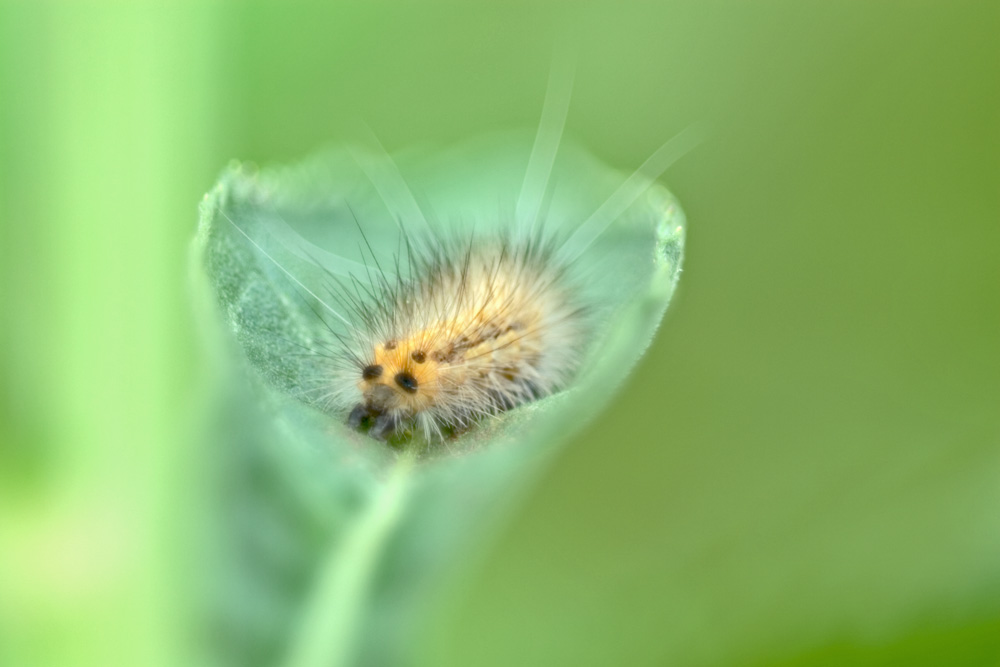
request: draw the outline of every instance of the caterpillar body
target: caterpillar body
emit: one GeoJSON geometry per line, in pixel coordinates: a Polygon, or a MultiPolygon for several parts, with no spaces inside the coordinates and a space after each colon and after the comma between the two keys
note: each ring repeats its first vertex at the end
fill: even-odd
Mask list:
{"type": "Polygon", "coordinates": [[[523,242],[513,239],[443,243],[409,252],[409,275],[392,281],[380,275],[375,297],[364,302],[339,299],[360,326],[345,344],[331,385],[348,390],[334,395],[334,408],[349,412],[348,423],[380,439],[415,427],[429,439],[462,430],[476,420],[550,394],[564,386],[575,370],[585,334],[585,312],[564,266],[557,260],[555,244],[535,236],[523,242]]]}

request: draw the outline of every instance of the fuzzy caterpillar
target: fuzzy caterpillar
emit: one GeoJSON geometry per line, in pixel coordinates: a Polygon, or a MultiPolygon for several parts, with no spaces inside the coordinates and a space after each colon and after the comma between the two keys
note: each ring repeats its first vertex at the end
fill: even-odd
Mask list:
{"type": "Polygon", "coordinates": [[[351,389],[334,395],[333,409],[343,411],[350,404],[348,423],[355,428],[370,426],[369,435],[382,439],[412,424],[429,439],[463,429],[478,419],[550,394],[564,386],[574,372],[586,330],[585,315],[564,266],[556,259],[556,245],[536,237],[525,242],[503,239],[469,243],[462,248],[450,243],[410,252],[411,276],[391,282],[382,277],[379,292],[369,304],[356,300],[347,304],[351,320],[360,324],[356,351],[345,339],[345,351],[331,379],[333,386],[351,389]]]}

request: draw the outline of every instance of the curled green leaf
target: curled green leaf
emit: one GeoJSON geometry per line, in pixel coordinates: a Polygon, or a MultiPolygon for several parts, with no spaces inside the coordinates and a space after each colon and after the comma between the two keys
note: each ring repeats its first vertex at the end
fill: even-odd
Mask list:
{"type": "MultiPolygon", "coordinates": [[[[454,560],[515,500],[544,460],[605,405],[647,347],[673,294],[683,257],[684,216],[675,198],[652,179],[611,170],[578,146],[561,146],[542,199],[519,204],[530,144],[516,136],[497,136],[443,151],[413,151],[392,158],[360,149],[327,151],[295,167],[260,171],[237,163],[228,168],[202,205],[197,251],[207,287],[215,299],[241,374],[254,389],[244,422],[259,424],[242,442],[233,441],[228,455],[243,461],[252,452],[267,451],[265,469],[281,468],[278,481],[263,491],[245,482],[231,506],[276,504],[298,516],[321,516],[311,529],[327,540],[294,540],[285,546],[298,584],[278,593],[286,613],[266,649],[295,665],[364,663],[368,660],[398,664],[409,636],[454,560]],[[332,304],[331,291],[355,283],[359,295],[375,298],[378,290],[366,290],[376,272],[406,271],[403,249],[411,236],[475,239],[529,232],[539,223],[549,238],[557,238],[591,321],[575,378],[560,392],[478,421],[455,437],[426,441],[419,436],[402,444],[406,455],[347,426],[344,411],[331,410],[322,397],[333,390],[323,364],[324,352],[342,340],[330,334],[349,320],[332,304]],[[313,500],[303,499],[299,488],[320,488],[313,500]],[[317,509],[316,498],[326,498],[330,505],[317,509]]],[[[276,577],[272,563],[248,569],[250,579],[276,577]]]]}

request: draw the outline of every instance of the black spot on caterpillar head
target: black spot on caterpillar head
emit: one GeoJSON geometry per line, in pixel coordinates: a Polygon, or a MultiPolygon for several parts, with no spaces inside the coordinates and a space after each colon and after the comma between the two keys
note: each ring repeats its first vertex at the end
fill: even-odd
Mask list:
{"type": "Polygon", "coordinates": [[[395,381],[398,386],[408,393],[416,393],[418,385],[417,380],[409,373],[404,371],[396,374],[394,378],[395,381]]]}
{"type": "Polygon", "coordinates": [[[393,340],[388,340],[384,345],[384,349],[388,351],[391,351],[396,349],[397,345],[397,341],[393,340]]]}
{"type": "Polygon", "coordinates": [[[415,351],[411,353],[411,357],[415,363],[424,363],[426,359],[426,354],[422,351],[415,351]]]}
{"type": "Polygon", "coordinates": [[[366,380],[376,379],[382,375],[383,371],[383,367],[380,365],[370,365],[365,367],[362,371],[362,378],[366,380]]]}

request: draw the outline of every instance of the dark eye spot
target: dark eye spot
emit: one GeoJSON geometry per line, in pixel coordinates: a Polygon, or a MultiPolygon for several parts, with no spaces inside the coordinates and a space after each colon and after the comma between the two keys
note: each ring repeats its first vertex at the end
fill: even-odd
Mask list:
{"type": "Polygon", "coordinates": [[[426,359],[425,353],[421,351],[415,351],[411,353],[411,357],[415,363],[424,363],[426,359]]]}
{"type": "Polygon", "coordinates": [[[408,393],[416,393],[418,384],[416,379],[410,373],[404,372],[400,372],[395,375],[394,379],[398,386],[408,393]]]}
{"type": "Polygon", "coordinates": [[[366,380],[376,379],[382,375],[383,371],[383,367],[380,365],[370,365],[365,367],[362,371],[362,378],[366,380]]]}
{"type": "Polygon", "coordinates": [[[394,340],[388,340],[384,345],[384,349],[388,351],[395,350],[397,346],[397,342],[394,340]]]}

